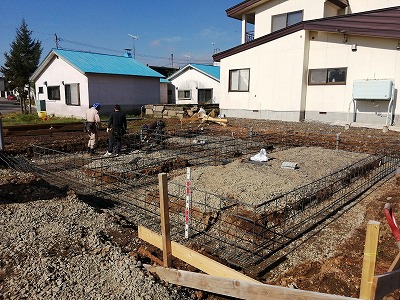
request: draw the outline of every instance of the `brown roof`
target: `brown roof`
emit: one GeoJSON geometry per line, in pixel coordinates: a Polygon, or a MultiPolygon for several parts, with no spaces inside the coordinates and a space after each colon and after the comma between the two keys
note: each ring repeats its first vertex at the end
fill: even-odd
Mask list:
{"type": "Polygon", "coordinates": [[[214,61],[219,61],[224,58],[241,52],[263,44],[298,31],[303,30],[346,33],[348,35],[352,35],[400,39],[400,6],[382,9],[359,13],[344,15],[326,18],[305,21],[271,33],[246,43],[218,53],[213,56],[214,61]]]}
{"type": "MultiPolygon", "coordinates": [[[[270,1],[271,0],[246,0],[226,10],[227,16],[237,19],[241,20],[242,13],[247,10],[251,9],[258,6],[263,3],[270,1]]],[[[328,1],[337,6],[343,9],[344,8],[348,6],[348,0],[328,0],[328,1]]]]}
{"type": "Polygon", "coordinates": [[[227,16],[233,18],[238,19],[240,20],[243,11],[259,5],[260,4],[268,1],[270,0],[246,0],[226,10],[227,16]]]}

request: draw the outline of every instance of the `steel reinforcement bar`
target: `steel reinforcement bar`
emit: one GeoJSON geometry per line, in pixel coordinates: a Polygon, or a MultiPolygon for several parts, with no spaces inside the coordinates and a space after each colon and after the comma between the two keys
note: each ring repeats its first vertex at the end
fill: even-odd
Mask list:
{"type": "MultiPolygon", "coordinates": [[[[193,246],[200,247],[205,251],[218,256],[229,264],[241,269],[266,268],[288,252],[295,243],[348,204],[354,202],[368,189],[393,173],[399,163],[399,157],[380,154],[370,156],[323,178],[255,206],[197,189],[192,190],[190,208],[190,232],[189,239],[184,238],[183,218],[185,210],[184,186],[170,183],[169,190],[172,237],[176,240],[193,246]]],[[[117,208],[137,223],[159,231],[159,208],[156,172],[147,173],[142,170],[154,166],[154,162],[131,165],[124,163],[116,163],[102,157],[96,158],[69,154],[38,146],[33,146],[34,158],[31,170],[60,184],[67,184],[80,192],[113,199],[118,203],[117,208]]],[[[175,156],[185,157],[193,163],[208,152],[219,158],[207,161],[222,162],[233,159],[236,153],[245,152],[249,149],[257,149],[266,143],[250,141],[248,149],[246,142],[228,138],[214,140],[205,137],[207,142],[188,146],[181,151],[176,151],[175,156]],[[212,144],[218,150],[210,151],[212,144]],[[197,153],[196,148],[204,149],[197,153]],[[226,151],[220,148],[226,146],[226,151]]],[[[178,150],[177,144],[171,141],[169,150],[178,150]]],[[[171,155],[166,159],[159,159],[156,164],[171,160],[171,155]]]]}

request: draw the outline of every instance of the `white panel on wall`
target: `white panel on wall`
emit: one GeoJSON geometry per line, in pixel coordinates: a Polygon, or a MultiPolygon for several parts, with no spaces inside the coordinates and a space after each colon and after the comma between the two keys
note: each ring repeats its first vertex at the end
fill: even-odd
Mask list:
{"type": "Polygon", "coordinates": [[[393,80],[355,80],[353,83],[353,99],[368,100],[389,100],[392,98],[392,94],[393,80]]]}

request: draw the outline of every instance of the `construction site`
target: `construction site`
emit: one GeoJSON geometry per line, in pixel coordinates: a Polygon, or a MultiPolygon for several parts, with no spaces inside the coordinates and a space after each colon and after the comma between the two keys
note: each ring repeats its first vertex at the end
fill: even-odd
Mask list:
{"type": "MultiPolygon", "coordinates": [[[[0,152],[2,165],[20,172],[33,173],[55,187],[73,190],[98,209],[107,209],[122,217],[130,223],[159,235],[163,232],[162,223],[160,174],[165,174],[167,180],[168,218],[170,239],[259,282],[285,286],[282,279],[292,276],[300,263],[315,264],[317,254],[298,256],[305,261],[295,263],[290,259],[312,244],[318,244],[318,235],[331,226],[337,226],[372,193],[378,189],[382,195],[388,192],[391,196],[383,196],[383,202],[390,198],[395,208],[400,198],[383,186],[389,182],[397,188],[396,176],[400,162],[400,134],[395,131],[361,128],[347,128],[325,124],[254,121],[250,122],[238,119],[225,123],[166,120],[166,128],[160,131],[148,132],[145,139],[139,129],[140,125],[150,120],[131,121],[131,129],[124,139],[123,155],[103,157],[107,135],[103,133],[97,156],[84,153],[86,135],[73,131],[73,126],[29,129],[7,128],[5,135],[5,151],[0,152]],[[18,139],[24,140],[25,148],[18,143],[18,139]],[[42,137],[45,131],[51,138],[42,137]]],[[[297,270],[300,281],[293,279],[297,288],[353,297],[359,292],[359,285],[339,291],[332,287],[318,290],[305,283],[307,275],[297,270]]],[[[150,263],[162,264],[163,252],[152,245],[142,248],[141,255],[146,256],[150,263]]],[[[389,231],[387,233],[385,246],[389,248],[385,253],[382,269],[396,256],[397,250],[389,231]]],[[[323,253],[324,258],[351,257],[350,253],[341,253],[331,245],[323,253]]],[[[376,200],[376,215],[384,223],[383,207],[376,200]]],[[[174,259],[172,268],[194,270],[174,259]]],[[[358,252],[358,271],[361,278],[362,258],[358,252]]],[[[338,245],[345,241],[333,234],[338,240],[332,242],[338,245]]],[[[365,241],[359,240],[359,250],[363,248],[365,241]]],[[[358,222],[365,228],[368,219],[358,222]]],[[[318,268],[314,265],[307,273],[318,268]]],[[[360,229],[351,229],[351,234],[360,229]]],[[[355,279],[346,283],[350,286],[355,279]]],[[[373,206],[365,205],[365,210],[373,206]]]]}

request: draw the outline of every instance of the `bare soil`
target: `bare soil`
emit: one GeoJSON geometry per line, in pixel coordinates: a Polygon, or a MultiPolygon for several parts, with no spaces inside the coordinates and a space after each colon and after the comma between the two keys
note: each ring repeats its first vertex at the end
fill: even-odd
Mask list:
{"type": "MultiPolygon", "coordinates": [[[[280,267],[268,278],[264,281],[265,283],[358,298],[359,294],[366,227],[369,220],[381,222],[377,262],[375,274],[385,273],[398,253],[398,249],[384,215],[383,209],[386,202],[392,203],[395,212],[400,211],[400,178],[393,177],[378,186],[367,195],[356,205],[313,237],[307,244],[297,249],[295,254],[287,260],[286,265],[280,267]],[[302,255],[302,252],[317,251],[326,252],[325,246],[329,244],[330,254],[313,258],[302,255]]],[[[399,144],[400,133],[390,131],[384,135],[381,130],[364,128],[351,128],[345,132],[344,127],[317,123],[299,123],[236,119],[231,119],[226,127],[215,124],[202,124],[194,123],[193,126],[206,126],[219,134],[233,134],[237,136],[247,136],[255,129],[274,134],[290,134],[296,138],[292,142],[307,146],[325,146],[327,141],[331,142],[339,132],[348,142],[343,146],[347,150],[361,152],[373,152],[399,144]]],[[[49,124],[46,128],[31,130],[26,128],[19,130],[6,128],[5,143],[5,152],[12,155],[30,155],[32,151],[31,146],[35,144],[43,144],[66,152],[85,151],[87,139],[86,134],[80,131],[53,127],[49,124]]],[[[0,185],[0,199],[7,199],[13,203],[44,199],[43,194],[48,198],[65,196],[67,192],[47,185],[38,178],[28,180],[24,177],[10,177],[0,185]]],[[[130,250],[136,252],[132,255],[146,257],[155,261],[161,258],[160,253],[152,247],[143,243],[130,250]]],[[[129,251],[131,235],[137,235],[131,227],[112,236],[114,242],[129,251]]],[[[131,121],[128,127],[132,133],[150,120],[131,121]]],[[[107,141],[107,133],[101,130],[99,153],[104,153],[107,141]]],[[[179,120],[167,119],[167,129],[181,125],[179,120]]],[[[385,299],[400,299],[400,290],[390,295],[385,299]]],[[[175,267],[190,269],[190,266],[175,261],[175,267]]],[[[200,298],[219,298],[205,294],[201,294],[200,298]]]]}

